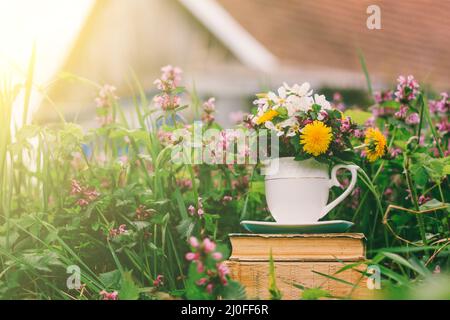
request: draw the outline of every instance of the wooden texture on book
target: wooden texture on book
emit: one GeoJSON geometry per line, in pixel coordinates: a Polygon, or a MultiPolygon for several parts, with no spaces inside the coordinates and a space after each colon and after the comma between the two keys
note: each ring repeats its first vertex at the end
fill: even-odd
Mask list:
{"type": "Polygon", "coordinates": [[[357,233],[342,233],[339,234],[230,234],[232,249],[231,257],[227,263],[230,269],[232,278],[242,283],[246,288],[248,298],[259,299],[269,299],[269,262],[271,250],[275,266],[275,273],[277,285],[283,295],[283,299],[297,299],[301,297],[302,291],[293,284],[297,284],[309,288],[320,288],[326,290],[332,295],[338,297],[371,298],[371,292],[366,287],[366,279],[361,272],[365,269],[363,265],[336,273],[346,265],[359,261],[365,261],[364,235],[357,233]],[[332,276],[343,281],[328,278],[324,275],[332,276]]]}
{"type": "Polygon", "coordinates": [[[334,261],[338,260],[345,261],[358,261],[365,258],[364,235],[356,233],[347,234],[342,233],[338,234],[280,234],[276,235],[258,234],[229,234],[232,247],[232,253],[230,260],[234,261],[238,260],[253,261],[267,261],[270,251],[272,251],[273,258],[278,261],[334,261]]]}
{"type": "MultiPolygon", "coordinates": [[[[360,299],[371,298],[372,291],[366,288],[366,280],[361,273],[355,270],[349,269],[337,274],[335,273],[345,265],[340,262],[279,262],[275,261],[275,266],[276,284],[282,294],[282,299],[291,300],[300,299],[302,295],[302,290],[293,285],[296,284],[309,288],[320,288],[326,290],[334,297],[360,299]],[[328,278],[318,273],[330,275],[350,283],[355,284],[355,287],[343,282],[328,278]]],[[[228,261],[227,263],[231,271],[231,277],[246,287],[247,298],[252,299],[269,299],[269,262],[248,262],[228,261]]]]}

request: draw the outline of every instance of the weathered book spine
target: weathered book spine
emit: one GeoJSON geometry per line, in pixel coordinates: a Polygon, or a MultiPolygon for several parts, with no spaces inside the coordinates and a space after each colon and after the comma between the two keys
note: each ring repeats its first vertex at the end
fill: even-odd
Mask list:
{"type": "Polygon", "coordinates": [[[365,258],[365,254],[364,237],[358,233],[353,236],[349,235],[343,236],[328,235],[314,236],[282,236],[278,235],[270,236],[246,236],[242,235],[234,236],[230,236],[232,250],[231,261],[268,261],[271,250],[274,261],[281,261],[358,261],[365,258]]]}

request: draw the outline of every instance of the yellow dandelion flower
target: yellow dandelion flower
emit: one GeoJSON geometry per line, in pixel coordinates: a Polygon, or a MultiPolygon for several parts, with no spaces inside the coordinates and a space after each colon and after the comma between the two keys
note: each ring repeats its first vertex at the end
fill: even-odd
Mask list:
{"type": "Polygon", "coordinates": [[[275,110],[271,109],[262,114],[258,119],[257,118],[256,124],[259,125],[268,121],[270,121],[278,115],[280,114],[275,110]]]}
{"type": "Polygon", "coordinates": [[[364,143],[367,145],[365,150],[367,155],[367,159],[371,162],[373,162],[385,155],[387,148],[387,144],[386,139],[382,133],[378,129],[374,128],[368,128],[365,134],[365,139],[364,143]]]}
{"type": "Polygon", "coordinates": [[[327,151],[333,136],[332,133],[332,129],[324,124],[324,123],[317,120],[312,123],[306,125],[302,131],[300,137],[300,142],[303,146],[304,151],[315,156],[325,153],[327,151]]]}

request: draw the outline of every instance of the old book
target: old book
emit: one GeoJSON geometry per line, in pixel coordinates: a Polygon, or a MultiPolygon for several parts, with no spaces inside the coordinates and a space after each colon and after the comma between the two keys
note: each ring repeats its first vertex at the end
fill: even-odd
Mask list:
{"type": "Polygon", "coordinates": [[[259,299],[266,299],[270,296],[268,288],[270,280],[269,269],[270,251],[272,253],[275,269],[275,276],[278,287],[282,293],[284,299],[297,299],[303,296],[299,286],[306,288],[320,288],[325,290],[334,297],[370,298],[372,293],[367,288],[364,275],[365,265],[357,263],[365,261],[365,254],[364,235],[357,233],[343,233],[341,234],[229,234],[233,252],[227,263],[230,269],[232,278],[243,284],[246,288],[248,298],[259,299]],[[340,269],[350,264],[353,266],[344,271],[340,269]]]}
{"type": "Polygon", "coordinates": [[[364,235],[359,233],[335,233],[333,234],[230,234],[229,237],[231,242],[232,250],[230,261],[268,261],[271,250],[274,261],[358,261],[365,258],[364,235]]]}
{"type": "MultiPolygon", "coordinates": [[[[298,286],[306,288],[319,288],[325,290],[334,297],[339,298],[366,299],[372,299],[374,292],[368,289],[366,285],[367,278],[364,277],[362,273],[365,269],[364,265],[348,269],[344,271],[337,273],[341,268],[345,266],[345,262],[315,262],[311,261],[305,262],[289,262],[285,261],[279,262],[275,261],[275,275],[277,287],[282,292],[282,299],[291,300],[301,299],[303,292],[298,286]],[[334,279],[326,277],[325,274],[334,277],[334,279]]],[[[247,298],[252,299],[270,299],[269,287],[270,279],[269,262],[256,262],[228,261],[227,264],[231,272],[231,277],[235,280],[240,282],[246,289],[247,298]]]]}

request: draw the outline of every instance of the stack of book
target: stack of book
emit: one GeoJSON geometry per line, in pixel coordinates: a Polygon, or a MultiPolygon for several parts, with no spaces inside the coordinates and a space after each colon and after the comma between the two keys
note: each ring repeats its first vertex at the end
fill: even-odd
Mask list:
{"type": "Polygon", "coordinates": [[[270,297],[269,291],[270,259],[271,254],[275,268],[274,272],[277,286],[283,295],[283,299],[298,299],[302,297],[303,289],[319,288],[328,291],[331,296],[338,297],[367,298],[370,294],[366,286],[366,279],[363,274],[366,266],[362,263],[365,259],[364,235],[356,233],[335,233],[333,234],[230,234],[232,253],[228,262],[232,278],[242,283],[246,288],[248,297],[256,299],[266,299],[270,297]],[[340,270],[351,263],[353,267],[347,267],[344,271],[340,270]]]}

